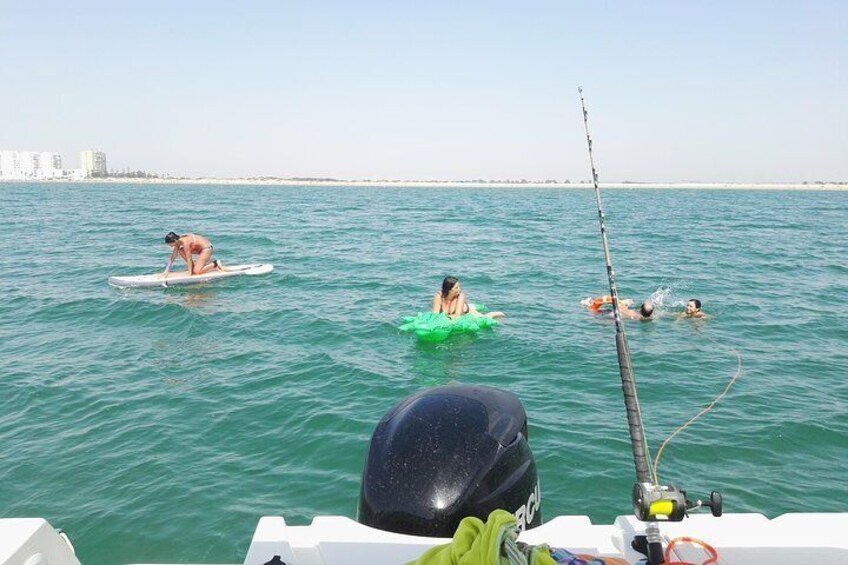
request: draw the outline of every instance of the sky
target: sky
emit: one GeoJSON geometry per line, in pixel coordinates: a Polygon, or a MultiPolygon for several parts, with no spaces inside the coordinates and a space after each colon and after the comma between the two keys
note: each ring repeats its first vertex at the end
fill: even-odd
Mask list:
{"type": "Polygon", "coordinates": [[[763,182],[848,181],[848,2],[840,0],[714,2],[565,0],[549,1],[250,1],[0,1],[0,149],[60,152],[67,167],[78,167],[81,149],[104,150],[110,167],[188,176],[438,180],[507,179],[590,181],[591,177],[577,87],[583,86],[601,182],[763,182]]]}

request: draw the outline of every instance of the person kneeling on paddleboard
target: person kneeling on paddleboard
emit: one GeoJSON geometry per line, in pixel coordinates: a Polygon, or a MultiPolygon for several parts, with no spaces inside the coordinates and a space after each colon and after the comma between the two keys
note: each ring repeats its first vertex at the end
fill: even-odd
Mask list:
{"type": "Polygon", "coordinates": [[[465,294],[462,290],[458,279],[452,276],[444,277],[441,290],[434,296],[431,309],[432,313],[445,313],[450,319],[455,319],[464,314],[470,314],[476,316],[483,316],[491,318],[497,318],[506,316],[503,312],[488,312],[484,314],[478,311],[473,304],[469,303],[465,294]]]}
{"type": "Polygon", "coordinates": [[[164,272],[168,273],[178,254],[183,258],[187,266],[187,273],[191,275],[203,274],[215,270],[223,271],[223,267],[219,260],[211,260],[213,252],[213,246],[207,238],[194,234],[179,235],[174,232],[169,232],[165,237],[165,242],[173,249],[164,272]],[[193,255],[197,255],[197,260],[194,259],[193,255]]]}

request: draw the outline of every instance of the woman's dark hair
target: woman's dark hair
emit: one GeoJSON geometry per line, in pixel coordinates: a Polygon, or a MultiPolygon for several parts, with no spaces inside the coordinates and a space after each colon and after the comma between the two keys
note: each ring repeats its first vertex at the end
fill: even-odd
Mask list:
{"type": "Polygon", "coordinates": [[[442,288],[441,292],[443,297],[447,297],[451,289],[459,282],[457,278],[452,276],[448,276],[443,279],[442,288]]]}
{"type": "Polygon", "coordinates": [[[700,310],[701,308],[701,301],[697,299],[690,299],[690,302],[693,302],[696,308],[700,310]]]}
{"type": "Polygon", "coordinates": [[[165,242],[169,244],[174,242],[180,239],[180,236],[174,232],[169,232],[165,237],[165,242]]]}
{"type": "Polygon", "coordinates": [[[640,310],[641,315],[645,318],[649,318],[653,315],[654,307],[652,303],[646,301],[641,305],[640,310]]]}

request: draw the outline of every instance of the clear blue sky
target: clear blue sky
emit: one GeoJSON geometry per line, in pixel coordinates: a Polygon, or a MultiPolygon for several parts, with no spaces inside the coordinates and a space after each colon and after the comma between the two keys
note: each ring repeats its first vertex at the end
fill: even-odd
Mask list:
{"type": "Polygon", "coordinates": [[[848,5],[847,1],[655,2],[551,1],[547,2],[277,1],[0,1],[0,149],[59,151],[68,165],[77,166],[81,148],[105,150],[111,166],[189,175],[425,179],[589,179],[577,85],[584,86],[601,180],[781,182],[848,179],[848,5]]]}

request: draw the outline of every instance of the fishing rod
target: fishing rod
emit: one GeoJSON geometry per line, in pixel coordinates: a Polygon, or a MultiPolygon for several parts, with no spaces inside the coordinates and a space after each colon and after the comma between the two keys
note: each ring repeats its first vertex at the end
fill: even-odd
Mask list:
{"type": "Polygon", "coordinates": [[[605,260],[616,331],[616,345],[621,382],[637,479],[632,491],[633,512],[639,520],[647,522],[645,536],[634,536],[633,548],[647,556],[649,565],[658,565],[663,563],[662,537],[659,531],[658,521],[681,521],[687,515],[687,511],[704,506],[710,507],[714,516],[720,516],[722,512],[722,500],[720,494],[712,492],[709,502],[687,500],[685,491],[676,487],[661,485],[651,463],[649,448],[645,434],[632,366],[630,352],[622,320],[617,289],[610,251],[596,168],[594,163],[592,143],[588,123],[588,111],[585,104],[582,87],[578,87],[583,117],[605,260]]]}
{"type": "Polygon", "coordinates": [[[594,162],[591,139],[588,127],[588,114],[582,92],[582,86],[578,90],[580,97],[593,180],[600,228],[616,330],[616,345],[623,393],[637,478],[639,482],[651,482],[652,472],[649,449],[645,436],[632,368],[630,354],[620,310],[618,294],[615,278],[615,273],[612,266],[609,244],[598,182],[598,175],[594,162]]]}

